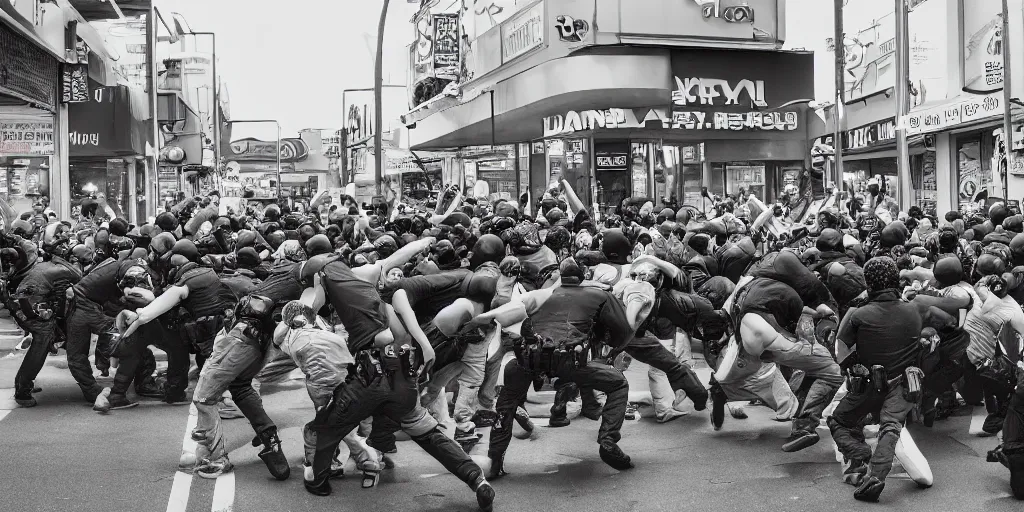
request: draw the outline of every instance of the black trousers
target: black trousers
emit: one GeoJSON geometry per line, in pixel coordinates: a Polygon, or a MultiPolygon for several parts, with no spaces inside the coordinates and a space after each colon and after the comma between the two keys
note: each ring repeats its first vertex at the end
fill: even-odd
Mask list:
{"type": "Polygon", "coordinates": [[[678,361],[676,357],[659,342],[652,339],[643,341],[635,339],[626,347],[625,352],[635,359],[652,367],[662,371],[667,375],[673,391],[683,390],[690,399],[698,406],[703,406],[707,402],[709,395],[707,390],[699,380],[694,371],[687,365],[678,361]]]}
{"type": "MultiPolygon", "coordinates": [[[[616,444],[621,438],[621,431],[628,399],[628,383],[622,372],[610,366],[590,361],[586,366],[577,369],[560,379],[566,382],[574,382],[585,392],[592,390],[600,391],[608,395],[602,413],[602,420],[598,435],[598,444],[616,444]]],[[[504,385],[496,402],[497,421],[491,431],[489,450],[489,457],[494,458],[503,456],[510,444],[516,409],[525,402],[528,391],[534,380],[534,372],[520,365],[516,359],[507,364],[504,375],[504,385]]]]}
{"type": "Polygon", "coordinates": [[[114,322],[113,318],[106,315],[101,305],[82,297],[75,297],[72,308],[67,320],[67,337],[66,350],[69,369],[82,391],[87,401],[94,401],[102,390],[95,380],[88,358],[91,342],[91,335],[96,334],[99,338],[96,351],[96,361],[109,358],[109,353],[104,352],[104,347],[109,347],[111,338],[109,334],[114,322]]]}
{"type": "Polygon", "coordinates": [[[864,393],[849,392],[838,404],[828,422],[833,438],[839,450],[846,458],[864,461],[870,460],[870,475],[884,481],[891,470],[896,445],[907,416],[914,405],[904,398],[904,385],[901,381],[889,387],[886,392],[880,393],[871,387],[864,393]],[[878,414],[880,421],[878,436],[878,443],[873,454],[865,439],[863,433],[863,419],[869,414],[878,414]]]}
{"type": "Polygon", "coordinates": [[[152,345],[164,351],[167,355],[168,367],[165,388],[165,397],[177,399],[183,397],[188,384],[189,357],[188,349],[177,334],[169,331],[157,320],[144,325],[126,342],[121,347],[118,354],[119,364],[111,391],[113,395],[126,393],[131,383],[134,381],[137,391],[156,370],[156,362],[152,352],[148,347],[152,345]]]}
{"type": "Polygon", "coordinates": [[[36,319],[28,319],[19,322],[27,333],[33,336],[32,342],[15,377],[15,396],[22,399],[31,398],[31,392],[34,386],[34,381],[45,364],[46,359],[50,346],[55,341],[57,327],[55,319],[46,320],[36,319]]]}
{"type": "Polygon", "coordinates": [[[441,463],[446,469],[471,486],[474,479],[481,475],[481,470],[456,442],[445,436],[437,427],[437,423],[419,403],[419,392],[416,380],[408,378],[401,370],[399,360],[385,357],[382,361],[387,373],[365,386],[358,378],[338,386],[330,403],[319,411],[307,428],[316,434],[316,447],[312,465],[316,481],[328,477],[332,461],[342,439],[366,418],[375,415],[386,416],[401,426],[419,446],[441,463]]]}

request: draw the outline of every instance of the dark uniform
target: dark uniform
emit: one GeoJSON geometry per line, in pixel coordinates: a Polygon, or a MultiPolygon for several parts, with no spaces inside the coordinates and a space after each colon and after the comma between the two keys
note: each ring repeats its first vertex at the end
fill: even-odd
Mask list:
{"type": "Polygon", "coordinates": [[[32,267],[20,282],[12,298],[20,305],[15,315],[33,338],[32,343],[15,378],[15,400],[31,401],[34,380],[45,363],[47,354],[56,337],[58,319],[64,316],[62,309],[66,306],[65,294],[68,287],[78,282],[83,277],[69,266],[52,263],[38,263],[32,267]]]}
{"type": "Polygon", "coordinates": [[[384,415],[399,423],[418,445],[477,492],[478,501],[493,501],[493,491],[486,482],[480,469],[455,441],[445,436],[436,422],[420,404],[416,373],[407,351],[397,352],[392,345],[381,349],[374,348],[375,337],[390,327],[388,311],[375,286],[358,278],[344,262],[332,261],[319,272],[321,284],[331,305],[348,332],[349,348],[357,363],[350,368],[347,381],[335,390],[334,398],[327,407],[320,409],[307,428],[316,434],[316,449],[312,465],[314,480],[304,482],[308,492],[319,495],[330,494],[331,465],[341,440],[364,419],[377,414],[384,415]]]}
{"type": "Polygon", "coordinates": [[[231,304],[225,304],[222,298],[220,278],[214,270],[191,263],[183,265],[176,273],[172,285],[189,288],[188,296],[179,305],[186,310],[190,319],[182,325],[182,332],[185,340],[195,355],[197,366],[201,369],[212,353],[214,341],[217,334],[223,327],[225,309],[231,304]]]}
{"type": "Polygon", "coordinates": [[[94,267],[72,288],[74,292],[67,321],[68,337],[66,347],[69,369],[80,387],[87,401],[94,402],[102,390],[93,376],[88,357],[92,333],[98,336],[96,359],[109,358],[109,349],[114,318],[107,315],[104,309],[106,303],[118,300],[123,293],[118,287],[119,270],[122,263],[114,259],[107,259],[94,267]]]}
{"type": "Polygon", "coordinates": [[[503,387],[495,404],[498,418],[491,432],[489,455],[495,465],[492,474],[500,475],[504,457],[512,437],[512,424],[517,408],[524,403],[536,374],[545,373],[559,378],[559,388],[574,383],[585,392],[592,390],[604,392],[607,396],[598,437],[602,459],[618,469],[630,467],[629,459],[617,448],[628,398],[628,384],[622,372],[606,364],[587,360],[595,330],[607,335],[596,337],[607,339],[613,350],[622,350],[633,338],[634,333],[630,327],[622,305],[612,294],[602,289],[578,286],[563,262],[562,286],[554,291],[543,307],[531,316],[532,334],[524,329],[523,343],[515,345],[516,359],[506,365],[503,387]]]}

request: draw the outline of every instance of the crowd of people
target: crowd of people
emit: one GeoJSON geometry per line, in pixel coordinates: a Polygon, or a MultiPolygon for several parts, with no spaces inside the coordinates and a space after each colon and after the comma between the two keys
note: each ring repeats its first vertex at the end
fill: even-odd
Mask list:
{"type": "Polygon", "coordinates": [[[631,358],[647,364],[656,419],[664,423],[680,416],[687,399],[697,411],[709,410],[712,428],[721,430],[727,415],[744,418],[742,401],[772,408],[776,419],[792,422],[792,433],[780,449],[793,453],[820,441],[819,426],[827,426],[843,459],[843,476],[858,500],[877,501],[896,456],[922,485],[932,484],[926,462],[903,428],[908,420],[930,426],[965,406],[986,405],[985,435],[1003,434],[988,458],[1009,468],[1013,495],[1024,500],[1024,372],[1016,333],[1024,333],[1024,218],[1000,203],[972,216],[952,212],[939,219],[914,206],[904,213],[874,184],[865,200],[851,204],[830,195],[809,214],[749,197],[744,204],[721,200],[707,218],[694,208],[657,208],[653,199],[629,197],[604,215],[588,210],[564,181],[537,199],[487,201],[464,197],[456,186],[442,190],[426,212],[405,206],[361,208],[347,195],[338,204],[296,209],[281,205],[222,211],[217,194],[187,199],[137,227],[91,201],[82,205],[77,222],[58,221],[43,204],[5,226],[0,244],[4,304],[31,340],[15,382],[15,399],[22,408],[36,405],[34,381],[49,354],[65,349],[70,371],[86,401],[102,414],[139,405],[128,393],[197,409],[195,475],[212,479],[232,470],[221,420],[243,416],[251,423],[259,456],[276,479],[287,480],[291,473],[274,420],[265,411],[258,389],[265,377],[301,369],[313,407],[304,431],[303,481],[310,494],[329,495],[332,478],[344,473],[340,445],[344,441],[368,488],[375,485],[396,449],[395,434],[399,429],[472,489],[482,510],[492,509],[496,481],[516,459],[512,438],[538,434],[524,406],[529,390],[551,385],[555,391],[549,427],[568,426],[568,403],[580,400],[582,418],[599,421],[598,448],[601,461],[623,472],[634,462],[618,445],[625,416],[635,414],[623,370],[631,358]],[[691,348],[702,352],[713,372],[707,387],[691,368],[691,348]],[[490,427],[487,460],[474,460],[465,451],[490,427]],[[159,374],[151,346],[167,353],[167,369],[159,374]],[[94,377],[93,365],[114,380],[106,389],[94,377]],[[865,442],[865,430],[878,429],[875,449],[865,442]]]}

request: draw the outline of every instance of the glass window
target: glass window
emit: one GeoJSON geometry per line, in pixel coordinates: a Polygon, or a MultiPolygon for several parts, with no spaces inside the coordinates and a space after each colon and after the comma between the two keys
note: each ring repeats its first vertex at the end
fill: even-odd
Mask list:
{"type": "Polygon", "coordinates": [[[957,146],[958,206],[961,211],[966,211],[974,209],[976,199],[991,186],[992,179],[990,171],[982,154],[982,141],[980,137],[974,137],[957,140],[957,146]]]}

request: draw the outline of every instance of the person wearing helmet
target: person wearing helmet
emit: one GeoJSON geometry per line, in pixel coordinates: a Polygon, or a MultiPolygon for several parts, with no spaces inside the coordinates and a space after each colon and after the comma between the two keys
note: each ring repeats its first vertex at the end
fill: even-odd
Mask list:
{"type": "Polygon", "coordinates": [[[63,320],[67,289],[82,278],[81,272],[75,270],[69,265],[39,261],[28,252],[12,248],[5,248],[0,258],[6,260],[12,255],[18,259],[12,264],[17,271],[9,277],[11,283],[17,283],[11,297],[9,310],[32,340],[31,344],[15,377],[15,402],[22,407],[33,407],[37,403],[33,397],[34,381],[44,364],[52,345],[57,342],[58,322],[63,320]],[[7,254],[14,251],[14,255],[7,254]]]}
{"type": "Polygon", "coordinates": [[[191,240],[179,240],[161,258],[167,265],[168,272],[166,281],[169,285],[154,302],[134,312],[126,311],[126,328],[122,336],[129,336],[142,326],[162,316],[180,305],[190,314],[190,320],[181,327],[186,342],[196,356],[196,363],[201,370],[204,363],[211,355],[216,334],[223,327],[226,305],[222,302],[220,278],[213,269],[200,267],[198,263],[200,256],[198,249],[191,240]]]}

